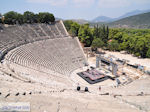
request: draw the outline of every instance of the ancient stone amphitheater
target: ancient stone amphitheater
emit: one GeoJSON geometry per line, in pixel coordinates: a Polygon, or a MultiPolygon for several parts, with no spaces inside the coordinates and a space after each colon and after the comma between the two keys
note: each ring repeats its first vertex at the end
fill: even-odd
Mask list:
{"type": "Polygon", "coordinates": [[[63,21],[59,21],[49,25],[45,24],[27,24],[19,26],[18,25],[14,26],[2,27],[3,31],[2,29],[0,33],[1,39],[1,49],[0,47],[1,54],[0,59],[1,57],[2,62],[5,66],[7,68],[15,72],[15,73],[27,75],[31,74],[35,74],[34,71],[41,73],[49,74],[58,76],[59,77],[65,77],[69,76],[69,74],[75,70],[83,66],[86,61],[84,54],[80,45],[79,42],[78,38],[73,38],[69,36],[62,22],[63,21]]]}
{"type": "Polygon", "coordinates": [[[0,68],[0,102],[30,102],[31,112],[138,112],[143,111],[148,112],[150,109],[148,105],[150,105],[149,98],[150,100],[149,91],[149,82],[150,78],[144,78],[139,81],[136,81],[130,85],[124,86],[118,88],[114,88],[109,84],[113,82],[109,80],[103,83],[99,84],[91,85],[86,82],[78,76],[76,73],[83,70],[83,68],[87,62],[86,58],[79,41],[77,37],[71,37],[67,32],[64,26],[62,21],[58,21],[51,24],[29,24],[8,26],[6,25],[0,25],[0,61],[1,59],[0,68]],[[142,92],[147,93],[147,96],[137,97],[137,94],[141,93],[141,89],[136,86],[142,86],[147,88],[142,88],[142,92]],[[76,86],[80,83],[81,88],[81,92],[76,91],[76,86]],[[89,87],[90,92],[84,93],[84,89],[86,86],[89,87]],[[102,91],[98,90],[99,85],[102,87],[102,91]]]}

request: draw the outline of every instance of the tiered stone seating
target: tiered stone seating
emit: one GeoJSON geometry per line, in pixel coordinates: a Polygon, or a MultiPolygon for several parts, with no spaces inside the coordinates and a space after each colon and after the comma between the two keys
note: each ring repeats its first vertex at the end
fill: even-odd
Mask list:
{"type": "MultiPolygon", "coordinates": [[[[77,38],[73,38],[69,37],[64,27],[62,22],[60,21],[61,22],[56,22],[52,24],[29,24],[19,25],[4,27],[2,31],[0,33],[0,53],[1,59],[4,59],[3,62],[7,62],[7,64],[11,65],[15,64],[32,69],[43,72],[48,73],[51,71],[60,74],[68,75],[73,71],[78,68],[83,67],[86,60],[77,38]],[[8,54],[4,57],[4,56],[5,54],[8,54]]],[[[15,69],[15,66],[12,68],[15,69]]]]}
{"type": "Polygon", "coordinates": [[[57,37],[61,35],[59,31],[58,32],[58,28],[54,25],[56,24],[51,24],[49,27],[55,36],[57,37]]]}
{"type": "Polygon", "coordinates": [[[25,45],[13,50],[5,57],[8,61],[16,63],[23,66],[38,70],[46,70],[43,68],[49,69],[56,72],[64,75],[68,75],[77,68],[85,66],[82,64],[86,61],[83,53],[79,46],[78,42],[77,42],[76,38],[66,37],[68,38],[63,38],[51,39],[40,41],[30,44],[25,45]],[[75,54],[76,53],[78,54],[75,54]]]}
{"type": "Polygon", "coordinates": [[[21,26],[16,26],[11,28],[14,28],[9,30],[9,31],[6,32],[12,32],[13,34],[14,35],[15,35],[21,39],[20,41],[29,41],[30,43],[31,38],[29,38],[28,34],[24,31],[23,31],[21,26]]]}
{"type": "Polygon", "coordinates": [[[41,36],[46,36],[45,32],[43,32],[41,28],[40,28],[38,24],[33,24],[29,26],[36,32],[38,36],[43,37],[41,36]]]}
{"type": "Polygon", "coordinates": [[[63,21],[58,21],[60,22],[56,22],[55,26],[56,26],[61,34],[62,35],[67,36],[68,34],[64,27],[64,24],[63,26],[61,22],[63,21]]]}
{"type": "Polygon", "coordinates": [[[34,32],[36,31],[32,31],[34,30],[29,26],[31,25],[26,24],[25,25],[24,24],[22,28],[29,36],[30,37],[37,39],[35,38],[39,36],[34,32]]]}
{"type": "Polygon", "coordinates": [[[36,41],[48,39],[50,39],[64,37],[64,35],[61,35],[59,31],[58,32],[58,28],[54,25],[58,22],[51,24],[52,25],[46,24],[28,24],[20,25],[6,26],[8,27],[1,25],[0,24],[1,29],[0,27],[0,60],[3,59],[4,55],[9,51],[14,48],[24,44],[30,43],[36,41]]]}
{"type": "Polygon", "coordinates": [[[46,32],[44,33],[48,33],[47,34],[50,38],[54,38],[54,35],[50,29],[49,30],[49,25],[47,24],[40,24],[40,27],[46,32]]]}

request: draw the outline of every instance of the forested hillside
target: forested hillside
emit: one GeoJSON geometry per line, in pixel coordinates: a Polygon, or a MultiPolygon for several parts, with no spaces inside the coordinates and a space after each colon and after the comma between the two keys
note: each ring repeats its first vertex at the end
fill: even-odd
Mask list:
{"type": "Polygon", "coordinates": [[[145,13],[133,16],[128,17],[114,22],[107,24],[112,27],[116,27],[119,28],[117,27],[124,28],[150,28],[150,12],[146,13],[145,13]]]}

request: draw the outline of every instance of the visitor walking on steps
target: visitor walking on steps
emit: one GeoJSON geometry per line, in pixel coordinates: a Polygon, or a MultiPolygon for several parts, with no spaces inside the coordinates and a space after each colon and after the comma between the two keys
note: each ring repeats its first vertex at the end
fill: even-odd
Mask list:
{"type": "Polygon", "coordinates": [[[77,91],[80,91],[81,88],[78,82],[77,84],[77,91]]]}
{"type": "Polygon", "coordinates": [[[101,91],[101,86],[99,86],[99,91],[101,91]]]}
{"type": "Polygon", "coordinates": [[[85,92],[89,92],[89,91],[88,87],[85,87],[85,92]]]}

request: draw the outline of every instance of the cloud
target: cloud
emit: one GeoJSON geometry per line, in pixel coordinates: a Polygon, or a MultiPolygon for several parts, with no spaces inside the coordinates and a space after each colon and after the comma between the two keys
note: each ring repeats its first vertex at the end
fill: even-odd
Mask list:
{"type": "Polygon", "coordinates": [[[55,6],[66,5],[68,0],[27,0],[27,2],[32,3],[38,3],[49,4],[55,6]]]}
{"type": "Polygon", "coordinates": [[[130,0],[99,0],[98,3],[98,5],[102,8],[112,8],[125,7],[130,5],[130,0]]]}
{"type": "Polygon", "coordinates": [[[134,5],[138,4],[136,5],[141,4],[150,4],[150,0],[98,0],[98,3],[99,7],[104,8],[114,8],[127,7],[133,5],[134,5]]]}
{"type": "Polygon", "coordinates": [[[150,6],[150,0],[132,0],[132,4],[136,3],[138,5],[144,5],[149,4],[150,6]]]}
{"type": "Polygon", "coordinates": [[[147,4],[149,3],[150,5],[150,0],[26,0],[27,2],[32,3],[49,4],[53,6],[60,6],[69,5],[73,5],[79,7],[83,7],[92,6],[94,3],[96,8],[98,6],[101,8],[114,8],[127,7],[132,5],[133,4],[147,4]]]}
{"type": "Polygon", "coordinates": [[[92,3],[96,0],[73,0],[74,3],[85,3],[83,5],[92,3]]]}
{"type": "Polygon", "coordinates": [[[150,3],[150,0],[133,0],[133,2],[135,2],[139,4],[145,4],[150,3]]]}
{"type": "Polygon", "coordinates": [[[68,4],[75,6],[79,7],[78,6],[80,7],[81,5],[82,7],[89,6],[94,3],[95,0],[25,0],[29,3],[34,3],[45,4],[49,4],[53,6],[57,6],[70,5],[68,4]]]}
{"type": "Polygon", "coordinates": [[[88,6],[92,5],[95,1],[96,0],[72,0],[73,4],[80,7],[80,6],[84,6],[82,7],[87,6],[88,6]]]}

